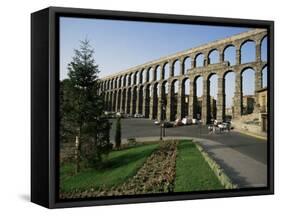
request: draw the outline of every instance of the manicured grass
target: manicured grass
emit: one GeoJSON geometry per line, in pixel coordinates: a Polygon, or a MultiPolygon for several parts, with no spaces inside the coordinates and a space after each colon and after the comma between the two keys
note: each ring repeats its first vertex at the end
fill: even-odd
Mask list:
{"type": "Polygon", "coordinates": [[[198,150],[193,142],[189,140],[185,140],[179,142],[178,148],[178,152],[176,162],[176,174],[174,191],[177,192],[198,191],[201,190],[210,190],[223,189],[223,187],[211,169],[198,150]]]}
{"type": "Polygon", "coordinates": [[[106,159],[102,168],[98,169],[90,168],[85,169],[76,175],[73,175],[74,171],[74,164],[67,164],[63,165],[60,169],[60,188],[62,192],[69,192],[75,190],[88,190],[92,188],[96,188],[101,186],[110,187],[121,184],[129,178],[135,175],[140,167],[143,165],[147,158],[158,146],[158,144],[145,144],[147,145],[138,146],[126,149],[111,152],[106,159]]]}

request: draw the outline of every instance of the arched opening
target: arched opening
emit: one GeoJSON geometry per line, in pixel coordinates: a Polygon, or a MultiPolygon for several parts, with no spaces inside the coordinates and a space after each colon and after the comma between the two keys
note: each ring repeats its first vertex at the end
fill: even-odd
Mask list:
{"type": "Polygon", "coordinates": [[[262,88],[266,88],[267,86],[267,82],[268,72],[268,68],[266,65],[262,70],[262,88]]]}
{"type": "Polygon", "coordinates": [[[234,45],[230,45],[226,46],[226,47],[223,52],[223,59],[224,61],[228,61],[230,66],[235,65],[236,63],[236,49],[234,45]]]}
{"type": "Polygon", "coordinates": [[[139,107],[138,106],[139,114],[144,114],[143,111],[143,86],[140,86],[139,89],[138,93],[139,95],[138,99],[139,101],[138,105],[139,107]]]}
{"type": "Polygon", "coordinates": [[[126,107],[127,105],[127,111],[126,109],[127,114],[129,114],[131,110],[131,103],[130,105],[131,101],[131,88],[128,88],[127,93],[127,102],[126,107]]]}
{"type": "Polygon", "coordinates": [[[209,64],[214,64],[219,63],[219,54],[218,50],[215,49],[211,51],[208,56],[209,64]]]}
{"type": "Polygon", "coordinates": [[[180,61],[179,60],[175,60],[173,63],[173,76],[179,76],[180,74],[180,61]]]}
{"type": "Polygon", "coordinates": [[[126,75],[122,77],[122,82],[123,80],[122,87],[124,87],[126,86],[126,75]]]}
{"type": "Polygon", "coordinates": [[[128,77],[128,86],[131,86],[132,84],[132,74],[129,74],[128,77]]]}
{"type": "Polygon", "coordinates": [[[120,112],[121,108],[121,90],[118,90],[117,101],[117,111],[120,112]]]}
{"type": "Polygon", "coordinates": [[[256,60],[256,53],[255,42],[251,40],[248,40],[246,41],[242,44],[240,49],[241,51],[241,62],[242,64],[246,63],[253,62],[256,60]]]}
{"type": "Polygon", "coordinates": [[[177,109],[178,97],[179,81],[177,80],[173,80],[171,84],[171,111],[170,110],[171,114],[171,119],[172,121],[176,120],[177,114],[177,109]]]}
{"type": "Polygon", "coordinates": [[[113,94],[113,101],[112,110],[115,111],[116,111],[116,107],[117,95],[117,90],[115,90],[113,94]]]}
{"type": "Polygon", "coordinates": [[[134,85],[137,85],[138,83],[138,76],[139,72],[137,70],[134,74],[134,85]]]}
{"type": "Polygon", "coordinates": [[[189,106],[189,101],[190,97],[189,99],[190,91],[190,80],[187,78],[186,78],[182,81],[183,83],[182,82],[183,94],[183,100],[182,107],[183,105],[182,114],[183,117],[187,117],[189,114],[188,110],[189,106]]]}
{"type": "Polygon", "coordinates": [[[139,84],[139,78],[138,80],[139,76],[139,72],[137,71],[136,70],[134,78],[135,80],[135,84],[139,84]]]}
{"type": "Polygon", "coordinates": [[[254,96],[255,88],[255,71],[251,68],[247,68],[243,70],[241,74],[242,78],[242,115],[245,115],[253,113],[255,104],[255,94],[254,96]]]}
{"type": "Polygon", "coordinates": [[[155,71],[155,80],[157,81],[161,79],[161,67],[158,65],[157,64],[155,71]]]}
{"type": "Polygon", "coordinates": [[[163,120],[167,120],[167,105],[168,89],[168,82],[166,81],[165,80],[162,84],[162,102],[163,104],[161,108],[162,108],[162,114],[161,119],[163,120]]]}
{"type": "Polygon", "coordinates": [[[153,80],[153,69],[150,67],[147,72],[148,80],[148,82],[152,82],[153,80]]]}
{"type": "Polygon", "coordinates": [[[163,79],[165,80],[169,78],[169,67],[167,62],[166,62],[163,67],[163,79]]]}
{"type": "Polygon", "coordinates": [[[147,118],[149,117],[150,109],[149,110],[150,104],[150,94],[151,90],[150,88],[151,88],[150,84],[148,84],[145,89],[146,93],[145,91],[145,102],[144,100],[145,104],[145,111],[144,109],[145,117],[147,118]]]}
{"type": "Polygon", "coordinates": [[[121,112],[124,113],[125,111],[125,107],[126,103],[125,105],[126,99],[126,89],[124,89],[122,93],[122,99],[121,112]]]}
{"type": "Polygon", "coordinates": [[[142,84],[143,82],[143,78],[144,70],[141,70],[139,74],[139,84],[142,84]]]}
{"type": "Polygon", "coordinates": [[[207,123],[210,123],[217,119],[217,101],[218,87],[217,89],[218,84],[217,80],[218,76],[214,73],[213,73],[208,77],[207,86],[207,123]]]}
{"type": "Polygon", "coordinates": [[[157,118],[158,110],[158,106],[159,90],[159,85],[160,84],[156,83],[155,84],[153,87],[153,94],[151,99],[153,100],[152,118],[155,119],[157,118]]]}
{"type": "Polygon", "coordinates": [[[119,83],[118,87],[121,88],[122,86],[122,76],[120,76],[119,79],[119,83]]]}
{"type": "Polygon", "coordinates": [[[184,64],[183,62],[184,66],[184,74],[187,74],[188,73],[188,69],[189,71],[192,67],[191,62],[191,58],[190,57],[186,57],[184,60],[184,64]]]}
{"type": "Polygon", "coordinates": [[[267,47],[268,41],[268,37],[266,36],[262,39],[261,46],[261,59],[262,61],[266,61],[267,63],[268,55],[267,57],[268,52],[267,47]]]}
{"type": "Polygon", "coordinates": [[[196,55],[195,60],[195,67],[203,67],[204,65],[204,55],[201,53],[200,53],[196,55]]]}
{"type": "Polygon", "coordinates": [[[136,112],[136,106],[137,92],[137,87],[135,87],[137,86],[133,87],[132,98],[132,112],[130,112],[134,115],[136,112]]]}
{"type": "Polygon", "coordinates": [[[113,99],[113,93],[111,90],[109,98],[109,111],[112,111],[113,99]]]}
{"type": "Polygon", "coordinates": [[[230,120],[233,118],[234,110],[234,102],[235,84],[235,72],[231,71],[229,71],[225,73],[223,79],[223,85],[224,95],[225,95],[223,99],[223,115],[225,119],[226,120],[230,120]]]}
{"type": "Polygon", "coordinates": [[[194,117],[198,119],[201,119],[202,115],[202,106],[203,84],[203,77],[201,76],[197,76],[195,79],[194,83],[195,93],[196,93],[194,99],[194,117]]]}

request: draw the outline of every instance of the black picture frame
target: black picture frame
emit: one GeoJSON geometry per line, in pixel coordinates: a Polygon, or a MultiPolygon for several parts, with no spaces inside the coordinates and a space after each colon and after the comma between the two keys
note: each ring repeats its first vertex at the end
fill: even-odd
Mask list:
{"type": "Polygon", "coordinates": [[[222,18],[194,16],[146,13],[103,10],[85,9],[54,7],[51,7],[35,12],[31,16],[31,201],[48,208],[56,208],[86,206],[152,202],[214,198],[274,194],[274,21],[222,18]],[[263,188],[240,189],[228,191],[224,190],[220,191],[199,192],[151,195],[127,196],[103,198],[72,200],[63,201],[59,200],[57,195],[58,191],[58,156],[58,125],[58,105],[59,99],[58,95],[59,87],[59,24],[58,20],[60,16],[70,17],[93,18],[97,18],[119,20],[128,20],[154,22],[194,24],[205,25],[228,26],[264,28],[268,29],[268,66],[269,70],[268,79],[268,108],[269,112],[268,125],[268,186],[263,188]]]}

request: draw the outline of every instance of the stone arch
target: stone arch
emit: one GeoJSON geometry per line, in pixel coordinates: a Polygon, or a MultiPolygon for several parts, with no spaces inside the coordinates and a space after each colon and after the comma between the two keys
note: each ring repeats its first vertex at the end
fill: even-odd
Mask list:
{"type": "Polygon", "coordinates": [[[255,41],[251,39],[246,39],[248,40],[243,41],[240,46],[241,60],[241,64],[252,62],[256,61],[256,43],[255,41]]]}
{"type": "Polygon", "coordinates": [[[150,72],[150,67],[149,67],[145,69],[144,74],[145,74],[144,83],[148,83],[150,79],[150,75],[149,77],[150,73],[149,70],[150,72]]]}
{"type": "Polygon", "coordinates": [[[160,118],[163,119],[161,120],[167,119],[167,110],[168,94],[169,96],[168,91],[169,93],[168,85],[168,81],[166,80],[164,80],[161,85],[162,90],[161,88],[162,95],[161,96],[163,107],[160,108],[162,109],[161,112],[162,113],[160,118]]]}
{"type": "Polygon", "coordinates": [[[149,117],[150,113],[150,108],[149,110],[150,104],[150,98],[151,84],[147,84],[144,88],[145,93],[144,104],[144,115],[147,119],[149,117]]]}
{"type": "Polygon", "coordinates": [[[208,75],[207,80],[207,118],[207,123],[211,123],[213,119],[214,120],[217,119],[217,100],[218,88],[217,90],[218,84],[218,77],[217,73],[213,72],[212,72],[208,75]]]}
{"type": "Polygon", "coordinates": [[[266,34],[261,40],[261,60],[267,62],[268,56],[268,38],[266,34]]]}
{"type": "Polygon", "coordinates": [[[241,90],[242,98],[242,115],[245,115],[253,113],[255,104],[255,72],[254,68],[250,67],[246,67],[242,69],[240,74],[242,81],[242,86],[241,90]]]}
{"type": "Polygon", "coordinates": [[[121,110],[121,95],[122,93],[120,88],[117,93],[117,111],[120,112],[121,110]]]}
{"type": "Polygon", "coordinates": [[[188,70],[190,70],[192,67],[191,62],[192,64],[191,57],[190,56],[186,56],[185,58],[184,56],[183,62],[183,66],[184,74],[187,74],[188,70]]]}
{"type": "Polygon", "coordinates": [[[117,105],[116,107],[117,101],[117,90],[115,90],[113,94],[113,106],[112,110],[115,111],[117,111],[117,105]]]}
{"type": "Polygon", "coordinates": [[[172,66],[172,76],[177,76],[181,75],[180,72],[181,71],[180,68],[180,61],[181,60],[177,59],[173,61],[172,66]]]}
{"type": "Polygon", "coordinates": [[[262,88],[266,88],[268,84],[267,83],[268,78],[267,80],[268,76],[268,68],[267,64],[263,66],[265,67],[262,68],[262,73],[261,71],[262,75],[262,88]]]}
{"type": "Polygon", "coordinates": [[[114,92],[110,91],[109,96],[109,111],[113,111],[113,93],[114,92]]]}
{"type": "Polygon", "coordinates": [[[137,92],[137,86],[133,86],[135,87],[132,87],[132,100],[131,98],[132,102],[132,108],[131,113],[133,116],[136,112],[136,106],[137,92]]]}
{"type": "Polygon", "coordinates": [[[155,73],[154,71],[155,75],[154,76],[156,81],[159,81],[161,78],[161,66],[159,65],[158,64],[155,68],[155,73]]]}
{"type": "Polygon", "coordinates": [[[194,79],[194,94],[195,92],[194,99],[194,108],[193,113],[194,111],[194,117],[198,119],[201,119],[202,117],[202,105],[203,99],[202,101],[203,91],[203,76],[199,75],[197,75],[194,79]]]}
{"type": "Polygon", "coordinates": [[[122,86],[122,77],[121,75],[118,79],[118,88],[121,88],[122,86]]]}
{"type": "Polygon", "coordinates": [[[121,112],[124,113],[126,109],[126,104],[127,90],[125,87],[122,92],[122,97],[121,108],[121,112]]]}
{"type": "Polygon", "coordinates": [[[133,73],[133,85],[136,85],[137,83],[137,75],[138,71],[134,72],[133,73]]]}
{"type": "Polygon", "coordinates": [[[194,60],[195,67],[203,67],[204,65],[204,54],[200,52],[201,53],[196,54],[194,60]]]}
{"type": "Polygon", "coordinates": [[[147,76],[147,82],[152,82],[153,80],[153,68],[151,67],[150,66],[147,70],[147,74],[146,72],[147,76]]]}
{"type": "Polygon", "coordinates": [[[223,50],[223,61],[228,61],[231,66],[236,64],[236,49],[235,45],[231,44],[229,44],[225,46],[223,50]]]}
{"type": "Polygon", "coordinates": [[[139,76],[139,71],[136,71],[135,74],[134,78],[135,80],[135,85],[139,84],[139,78],[138,80],[139,76]]]}
{"type": "Polygon", "coordinates": [[[172,121],[176,120],[177,114],[178,98],[179,82],[179,80],[177,79],[173,79],[171,82],[171,87],[170,94],[171,92],[170,111],[170,120],[172,121]]]}
{"type": "Polygon", "coordinates": [[[224,72],[223,77],[223,99],[222,103],[223,111],[223,117],[226,119],[232,119],[234,115],[234,105],[235,87],[235,80],[236,76],[240,76],[236,72],[232,70],[227,70],[229,71],[224,72]],[[227,92],[226,90],[227,88],[227,92]]]}
{"type": "Polygon", "coordinates": [[[169,66],[168,62],[165,62],[163,65],[162,73],[164,74],[162,74],[163,80],[167,80],[169,77],[169,66]]]}
{"type": "Polygon", "coordinates": [[[129,86],[132,86],[133,84],[133,73],[130,73],[129,76],[129,86]]]}
{"type": "Polygon", "coordinates": [[[140,85],[137,94],[138,92],[138,104],[137,102],[138,106],[138,114],[144,114],[143,111],[143,93],[144,89],[143,85],[140,85]]]}
{"type": "Polygon", "coordinates": [[[127,76],[129,75],[125,74],[123,77],[123,87],[126,87],[127,85],[127,76]]]}
{"type": "Polygon", "coordinates": [[[126,87],[126,75],[123,75],[122,78],[122,87],[126,87]]]}
{"type": "Polygon", "coordinates": [[[220,59],[219,61],[219,51],[215,48],[209,51],[207,59],[208,59],[208,64],[214,64],[219,63],[220,59]]]}
{"type": "Polygon", "coordinates": [[[132,91],[132,87],[129,87],[127,90],[126,103],[126,108],[127,106],[126,111],[126,112],[128,115],[131,111],[131,101],[132,93],[131,95],[132,91]]]}
{"type": "Polygon", "coordinates": [[[190,79],[187,77],[185,77],[182,81],[182,89],[183,93],[182,104],[182,115],[183,117],[187,117],[189,114],[189,103],[190,97],[189,99],[190,93],[190,79]]]}
{"type": "Polygon", "coordinates": [[[152,111],[151,116],[152,119],[156,119],[158,114],[158,107],[159,91],[159,84],[158,82],[154,82],[156,83],[152,84],[152,88],[153,88],[151,96],[151,100],[152,100],[150,104],[152,105],[151,110],[152,111]]]}
{"type": "Polygon", "coordinates": [[[115,86],[114,84],[115,89],[118,88],[118,77],[115,77],[115,86]]]}
{"type": "Polygon", "coordinates": [[[138,77],[139,81],[138,83],[141,84],[143,83],[143,81],[144,69],[141,69],[139,75],[139,79],[138,77]]]}

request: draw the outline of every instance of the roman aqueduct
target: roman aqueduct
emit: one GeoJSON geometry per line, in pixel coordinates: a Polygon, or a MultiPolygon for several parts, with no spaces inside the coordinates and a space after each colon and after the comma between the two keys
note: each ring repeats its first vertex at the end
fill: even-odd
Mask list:
{"type": "Polygon", "coordinates": [[[204,45],[157,59],[102,78],[100,84],[100,92],[104,94],[106,110],[111,111],[127,113],[132,115],[136,113],[143,114],[146,118],[155,119],[165,119],[171,121],[188,116],[197,118],[197,108],[198,99],[196,96],[196,81],[199,77],[203,77],[203,93],[201,99],[201,119],[204,124],[210,121],[211,116],[210,112],[211,108],[210,98],[210,77],[216,73],[217,77],[216,120],[223,120],[225,116],[225,79],[226,73],[235,72],[235,88],[233,100],[233,110],[232,117],[237,118],[242,115],[242,74],[247,69],[251,69],[255,71],[254,75],[255,79],[254,84],[256,91],[262,88],[262,71],[267,65],[267,61],[261,59],[261,46],[262,42],[267,35],[266,29],[254,29],[249,31],[220,40],[215,41],[204,45]],[[244,63],[241,62],[241,49],[244,44],[250,41],[255,43],[255,60],[250,62],[244,63]],[[225,60],[225,50],[231,47],[235,50],[235,63],[233,64],[225,60]],[[217,52],[218,58],[218,62],[214,63],[210,61],[210,55],[217,52]],[[175,73],[175,64],[179,64],[179,70],[178,74],[175,73]],[[185,86],[189,81],[189,93],[185,91],[185,86]],[[202,63],[198,62],[199,57],[202,58],[202,63]],[[188,100],[184,97],[188,94],[188,100]],[[177,93],[174,91],[177,87],[177,93]],[[189,66],[187,68],[187,61],[189,66]]]}

